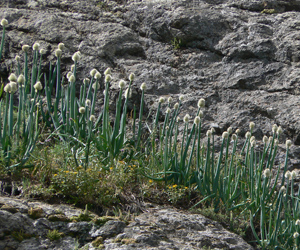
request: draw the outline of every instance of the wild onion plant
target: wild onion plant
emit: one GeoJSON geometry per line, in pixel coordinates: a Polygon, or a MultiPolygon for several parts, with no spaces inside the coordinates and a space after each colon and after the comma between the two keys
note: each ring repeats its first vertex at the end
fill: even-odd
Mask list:
{"type": "Polygon", "coordinates": [[[2,54],[4,45],[5,33],[6,26],[8,25],[8,21],[6,19],[2,19],[1,21],[1,25],[3,28],[1,41],[0,48],[0,62],[1,60],[2,54]]]}

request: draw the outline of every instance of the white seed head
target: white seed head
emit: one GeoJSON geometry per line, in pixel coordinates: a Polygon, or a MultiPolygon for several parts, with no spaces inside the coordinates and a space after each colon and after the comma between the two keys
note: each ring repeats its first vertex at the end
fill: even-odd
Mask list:
{"type": "Polygon", "coordinates": [[[166,114],[170,114],[171,113],[171,109],[169,108],[166,109],[166,114]]]}
{"type": "Polygon", "coordinates": [[[10,93],[11,91],[11,86],[9,82],[8,84],[6,84],[5,88],[4,86],[4,90],[6,93],[10,93]]]}
{"type": "Polygon", "coordinates": [[[271,172],[269,168],[268,168],[264,170],[263,173],[263,177],[266,178],[270,178],[271,174],[271,172]]]}
{"type": "Polygon", "coordinates": [[[73,71],[74,73],[75,65],[75,64],[72,64],[70,69],[72,73],[73,71]]]}
{"type": "Polygon", "coordinates": [[[99,80],[100,78],[101,80],[101,76],[100,72],[96,72],[95,76],[94,77],[94,78],[99,80]]]}
{"type": "Polygon", "coordinates": [[[63,50],[65,47],[64,43],[59,43],[58,45],[58,49],[61,50],[63,50]]]}
{"type": "Polygon", "coordinates": [[[16,54],[15,59],[18,63],[20,61],[20,57],[21,56],[17,55],[16,54]]]}
{"type": "Polygon", "coordinates": [[[89,78],[85,78],[83,81],[84,84],[89,84],[90,82],[89,78]]]}
{"type": "Polygon", "coordinates": [[[233,127],[228,127],[227,132],[230,134],[232,134],[233,129],[231,128],[233,127]]]}
{"type": "Polygon", "coordinates": [[[275,123],[272,127],[272,131],[274,135],[275,133],[276,135],[278,127],[275,123]]]}
{"type": "Polygon", "coordinates": [[[187,114],[186,114],[183,119],[184,123],[188,123],[190,118],[191,117],[187,114]]]}
{"type": "Polygon", "coordinates": [[[105,82],[111,82],[112,78],[110,74],[106,74],[105,77],[105,82]]]}
{"type": "Polygon", "coordinates": [[[85,106],[90,106],[91,104],[91,100],[90,99],[86,99],[85,104],[87,105],[85,106]]]}
{"type": "Polygon", "coordinates": [[[111,68],[107,68],[104,73],[104,75],[109,75],[107,74],[111,75],[111,68]]]}
{"type": "Polygon", "coordinates": [[[78,62],[80,60],[81,56],[81,55],[80,51],[78,51],[74,53],[72,57],[72,59],[74,62],[78,62]]]}
{"type": "Polygon", "coordinates": [[[39,51],[40,47],[40,44],[36,42],[35,42],[32,47],[34,51],[39,51]]]}
{"type": "Polygon", "coordinates": [[[165,98],[164,97],[160,97],[159,99],[159,103],[163,104],[165,102],[165,98]]]}
{"type": "Polygon", "coordinates": [[[294,179],[297,177],[297,174],[295,170],[294,169],[291,173],[291,178],[294,179]]]}
{"type": "Polygon", "coordinates": [[[280,136],[283,132],[283,130],[281,126],[279,126],[277,130],[277,135],[280,136]]]}
{"type": "Polygon", "coordinates": [[[92,87],[95,91],[97,88],[97,91],[100,87],[100,85],[97,81],[96,83],[93,83],[92,87]]]}
{"type": "Polygon", "coordinates": [[[251,147],[255,147],[256,145],[256,140],[255,139],[251,141],[250,142],[251,147]]]}
{"type": "Polygon", "coordinates": [[[43,49],[40,49],[39,53],[40,51],[40,54],[44,55],[42,54],[46,54],[46,50],[42,48],[43,49]]]}
{"type": "Polygon", "coordinates": [[[292,144],[292,141],[291,140],[287,140],[286,143],[286,148],[290,148],[292,144]]]}
{"type": "Polygon", "coordinates": [[[1,22],[1,26],[5,27],[9,24],[8,23],[7,19],[2,19],[1,22]]]}
{"type": "Polygon", "coordinates": [[[231,138],[232,138],[233,141],[236,141],[237,139],[237,135],[236,134],[232,134],[231,138]]]}
{"type": "Polygon", "coordinates": [[[16,92],[18,88],[18,86],[16,82],[14,81],[13,81],[9,83],[11,87],[11,92],[9,93],[13,93],[12,94],[16,92]]]}
{"type": "Polygon", "coordinates": [[[299,233],[297,232],[296,231],[293,235],[293,236],[296,240],[299,236],[299,233]]]}
{"type": "Polygon", "coordinates": [[[176,118],[176,122],[179,122],[180,121],[180,117],[178,115],[176,118]]]}
{"type": "Polygon", "coordinates": [[[249,125],[250,130],[252,131],[254,129],[255,125],[255,123],[254,122],[250,122],[249,125]]]}
{"type": "Polygon", "coordinates": [[[240,129],[236,129],[235,133],[238,135],[240,133],[240,129]]]}
{"type": "Polygon", "coordinates": [[[196,105],[200,108],[204,108],[205,106],[205,101],[202,97],[198,102],[198,105],[196,105]]]}
{"type": "Polygon", "coordinates": [[[68,81],[70,78],[73,74],[72,72],[68,72],[66,78],[67,76],[68,81]]]}
{"type": "Polygon", "coordinates": [[[211,131],[213,135],[215,132],[215,130],[212,126],[211,131]]]}
{"type": "Polygon", "coordinates": [[[174,105],[174,109],[178,109],[179,107],[179,103],[175,103],[174,105]]]}
{"type": "Polygon", "coordinates": [[[184,96],[182,95],[181,96],[180,94],[179,99],[181,102],[184,100],[184,96]]]}
{"type": "Polygon", "coordinates": [[[8,78],[9,81],[17,81],[17,76],[13,73],[12,72],[8,78]]]}
{"type": "Polygon", "coordinates": [[[201,120],[199,116],[196,116],[194,120],[194,123],[197,125],[199,125],[201,120]]]}
{"type": "Polygon", "coordinates": [[[20,74],[17,80],[17,81],[19,84],[23,84],[25,82],[25,78],[23,74],[20,74]]]}
{"type": "Polygon", "coordinates": [[[135,76],[134,72],[133,74],[132,72],[129,76],[129,80],[132,82],[134,80],[135,76]]]}
{"type": "Polygon", "coordinates": [[[263,141],[266,145],[268,143],[269,139],[265,134],[263,137],[263,141]]]}
{"type": "Polygon", "coordinates": [[[146,83],[145,82],[141,84],[140,89],[143,91],[145,91],[147,86],[146,87],[146,83]]]}
{"type": "Polygon", "coordinates": [[[174,100],[173,99],[172,97],[168,97],[168,98],[167,102],[170,103],[174,100]]]}
{"type": "Polygon", "coordinates": [[[212,131],[210,130],[208,130],[206,134],[207,136],[207,137],[211,138],[212,136],[212,131]]]}
{"type": "Polygon", "coordinates": [[[295,225],[300,226],[300,219],[297,219],[295,223],[295,225]]]}
{"type": "Polygon", "coordinates": [[[70,83],[74,83],[76,80],[75,76],[73,75],[75,74],[71,74],[69,77],[69,81],[70,83]]]}
{"type": "Polygon", "coordinates": [[[23,53],[24,52],[28,52],[28,51],[30,47],[29,45],[23,45],[22,48],[23,53]]]}
{"type": "Polygon", "coordinates": [[[291,180],[291,176],[292,176],[290,171],[286,171],[285,176],[285,178],[289,179],[290,180],[291,180]]]}
{"type": "Polygon", "coordinates": [[[248,139],[251,137],[251,133],[248,131],[247,133],[246,131],[245,138],[248,139]]]}
{"type": "Polygon", "coordinates": [[[40,81],[39,81],[35,83],[34,86],[35,91],[39,91],[42,90],[43,87],[40,81]]]}
{"type": "Polygon", "coordinates": [[[79,113],[84,114],[85,112],[85,107],[80,107],[79,109],[79,113]]]}
{"type": "Polygon", "coordinates": [[[62,54],[62,50],[60,49],[56,49],[55,52],[55,56],[58,58],[60,58],[62,54]]]}
{"type": "Polygon", "coordinates": [[[204,114],[201,110],[199,113],[199,117],[202,118],[204,117],[204,114]]]}
{"type": "Polygon", "coordinates": [[[95,115],[91,115],[89,119],[91,122],[95,122],[96,120],[96,119],[95,115]]]}
{"type": "Polygon", "coordinates": [[[256,140],[255,136],[251,136],[250,141],[251,142],[256,140]]]}
{"type": "Polygon", "coordinates": [[[274,144],[276,147],[279,143],[279,140],[277,139],[274,140],[274,144]]]}
{"type": "Polygon", "coordinates": [[[97,72],[97,70],[96,69],[92,69],[90,72],[91,77],[94,77],[97,72]]]}
{"type": "Polygon", "coordinates": [[[284,193],[286,191],[286,187],[285,186],[281,186],[280,191],[280,192],[284,193]]]}
{"type": "Polygon", "coordinates": [[[127,88],[124,93],[124,96],[126,99],[131,97],[131,93],[132,95],[131,90],[130,92],[128,88],[127,88]]]}
{"type": "Polygon", "coordinates": [[[125,82],[124,80],[120,80],[119,83],[119,88],[121,89],[125,88],[126,83],[125,82]]]}
{"type": "Polygon", "coordinates": [[[224,133],[223,131],[222,137],[223,139],[227,139],[229,136],[229,134],[226,130],[224,133]]]}

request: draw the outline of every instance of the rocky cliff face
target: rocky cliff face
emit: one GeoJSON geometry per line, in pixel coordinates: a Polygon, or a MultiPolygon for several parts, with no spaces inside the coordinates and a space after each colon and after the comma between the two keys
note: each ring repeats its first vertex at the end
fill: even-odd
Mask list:
{"type": "Polygon", "coordinates": [[[81,51],[83,58],[80,62],[78,83],[95,67],[102,71],[107,67],[112,67],[115,82],[133,72],[137,75],[136,88],[144,81],[148,86],[146,100],[148,107],[155,105],[155,101],[161,96],[171,96],[176,99],[180,95],[185,95],[184,110],[192,115],[199,97],[207,99],[207,107],[205,115],[205,129],[213,125],[219,134],[228,127],[240,128],[244,134],[248,129],[248,121],[254,121],[257,125],[254,133],[258,136],[271,133],[271,125],[276,123],[284,128],[284,137],[292,138],[295,144],[300,144],[299,104],[300,42],[300,1],[280,0],[244,0],[152,1],[104,2],[93,0],[84,1],[76,0],[60,1],[56,0],[42,1],[29,0],[9,1],[5,0],[1,2],[0,17],[9,21],[4,58],[1,63],[0,73],[4,80],[13,68],[15,55],[20,53],[22,43],[31,45],[37,40],[47,51],[47,60],[54,60],[53,52],[59,42],[64,42],[67,48],[62,57],[67,70],[72,63],[71,56],[77,50],[81,51]]]}

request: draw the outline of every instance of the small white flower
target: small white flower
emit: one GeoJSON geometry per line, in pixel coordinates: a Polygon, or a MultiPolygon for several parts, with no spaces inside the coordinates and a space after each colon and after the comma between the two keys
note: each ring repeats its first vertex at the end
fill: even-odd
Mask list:
{"type": "Polygon", "coordinates": [[[79,113],[84,114],[85,112],[85,107],[80,107],[79,109],[79,113]]]}
{"type": "Polygon", "coordinates": [[[91,77],[94,77],[97,72],[97,70],[96,69],[92,69],[90,72],[91,77]]]}
{"type": "Polygon", "coordinates": [[[204,108],[205,106],[205,101],[202,97],[198,102],[198,107],[200,108],[204,108]]]}
{"type": "Polygon", "coordinates": [[[9,24],[8,23],[7,19],[2,19],[1,22],[1,26],[5,27],[9,24]]]}
{"type": "Polygon", "coordinates": [[[67,76],[66,76],[69,81],[70,77],[74,74],[73,73],[69,71],[67,74],[67,76]]]}
{"type": "Polygon", "coordinates": [[[207,136],[207,137],[211,138],[212,136],[212,131],[210,130],[208,130],[206,134],[207,136]]]}
{"type": "Polygon", "coordinates": [[[275,133],[276,135],[278,127],[275,123],[272,127],[272,131],[274,135],[275,133]]]}
{"type": "Polygon", "coordinates": [[[255,123],[254,122],[250,122],[249,127],[251,132],[253,130],[255,126],[255,123]]]}
{"type": "Polygon", "coordinates": [[[204,113],[200,110],[199,115],[200,118],[203,118],[204,117],[204,113]]]}
{"type": "Polygon", "coordinates": [[[291,173],[292,180],[293,178],[294,180],[297,176],[297,174],[295,170],[294,169],[291,173]]]}
{"type": "Polygon", "coordinates": [[[281,126],[279,126],[277,130],[277,135],[280,136],[283,132],[283,130],[281,126]]]}
{"type": "Polygon", "coordinates": [[[286,178],[290,180],[291,178],[291,172],[290,171],[286,171],[285,175],[285,179],[286,178]]]}
{"type": "Polygon", "coordinates": [[[234,141],[238,140],[237,139],[237,135],[236,134],[232,134],[231,139],[234,141]]]}
{"type": "Polygon", "coordinates": [[[23,74],[20,74],[17,80],[17,81],[19,84],[23,84],[25,82],[25,78],[23,74]]]}
{"type": "Polygon", "coordinates": [[[4,87],[4,91],[7,93],[10,93],[11,91],[11,85],[9,83],[4,87]]]}
{"type": "Polygon", "coordinates": [[[100,87],[100,85],[97,81],[96,83],[93,83],[92,87],[95,91],[97,88],[97,91],[100,87]]]}
{"type": "Polygon", "coordinates": [[[250,141],[251,142],[256,140],[255,136],[251,136],[250,141]]]}
{"type": "Polygon", "coordinates": [[[9,93],[13,93],[12,94],[16,92],[18,88],[18,86],[16,82],[13,81],[9,83],[11,87],[11,92],[9,93]]]}
{"type": "Polygon", "coordinates": [[[235,133],[238,135],[240,133],[240,129],[236,129],[235,133]]]}
{"type": "Polygon", "coordinates": [[[186,114],[183,119],[184,123],[188,123],[190,118],[191,117],[187,114],[186,114]]]}
{"type": "Polygon", "coordinates": [[[276,147],[279,143],[279,140],[277,139],[274,140],[274,144],[276,147]]]}
{"type": "Polygon", "coordinates": [[[263,137],[263,141],[266,145],[268,143],[269,139],[265,134],[263,137]]]}
{"type": "Polygon", "coordinates": [[[83,81],[84,84],[89,84],[90,80],[87,78],[86,77],[83,81]]]}
{"type": "Polygon", "coordinates": [[[109,75],[107,74],[111,75],[111,68],[107,68],[104,73],[104,75],[109,75]]]}
{"type": "Polygon", "coordinates": [[[287,140],[286,143],[286,147],[289,148],[291,147],[292,143],[292,141],[291,140],[287,140]]]}
{"type": "Polygon", "coordinates": [[[166,109],[166,114],[170,114],[171,113],[171,109],[169,108],[166,109]]]}
{"type": "Polygon", "coordinates": [[[181,96],[180,94],[179,99],[181,102],[184,100],[184,96],[182,95],[181,96]]]}
{"type": "Polygon", "coordinates": [[[299,237],[299,233],[297,232],[296,231],[293,235],[293,236],[295,239],[299,237]]]}
{"type": "Polygon", "coordinates": [[[213,135],[215,132],[215,130],[212,126],[211,131],[213,135]]]}
{"type": "Polygon", "coordinates": [[[233,127],[228,127],[227,132],[230,134],[232,134],[233,129],[231,128],[233,127]]]}
{"type": "Polygon", "coordinates": [[[34,51],[38,51],[40,47],[40,44],[36,42],[35,42],[32,47],[34,51]]]}
{"type": "Polygon", "coordinates": [[[146,87],[146,83],[145,82],[141,84],[140,89],[143,91],[145,91],[147,86],[146,87]]]}
{"type": "Polygon", "coordinates": [[[295,223],[295,225],[300,226],[300,219],[297,219],[295,223]]]}
{"type": "Polygon", "coordinates": [[[223,139],[227,139],[229,136],[229,134],[226,130],[224,133],[223,131],[222,137],[223,139]]]}
{"type": "Polygon", "coordinates": [[[68,79],[69,79],[69,80],[70,83],[74,83],[76,80],[75,76],[73,75],[75,74],[71,74],[68,79]]]}
{"type": "Polygon", "coordinates": [[[180,121],[180,117],[178,115],[176,118],[176,122],[179,122],[180,121]]]}
{"type": "Polygon", "coordinates": [[[22,51],[27,52],[28,52],[28,51],[30,47],[29,45],[23,45],[22,47],[22,51]]]}
{"type": "Polygon", "coordinates": [[[91,122],[95,122],[96,118],[95,115],[91,115],[89,119],[91,122]]]}
{"type": "Polygon", "coordinates": [[[175,103],[174,105],[174,109],[178,109],[179,107],[179,103],[175,103]]]}
{"type": "Polygon", "coordinates": [[[101,80],[101,76],[100,72],[96,72],[95,76],[94,77],[94,78],[99,80],[100,78],[101,80]]]}
{"type": "Polygon", "coordinates": [[[63,50],[65,47],[64,43],[59,43],[58,45],[58,49],[61,50],[63,50]]]}
{"type": "Polygon", "coordinates": [[[56,49],[55,52],[55,56],[58,58],[60,58],[62,54],[62,50],[60,49],[56,49]]]}
{"type": "Polygon", "coordinates": [[[106,74],[105,77],[105,82],[111,82],[112,78],[110,74],[106,74]]]}
{"type": "Polygon", "coordinates": [[[73,71],[74,73],[75,65],[75,64],[72,64],[70,69],[72,73],[73,71]]]}
{"type": "Polygon", "coordinates": [[[18,63],[20,61],[20,57],[21,56],[17,55],[16,54],[15,59],[18,63]]]}
{"type": "Polygon", "coordinates": [[[44,55],[42,54],[46,54],[46,50],[42,48],[43,49],[40,49],[39,53],[40,51],[40,54],[44,55]]]}
{"type": "Polygon", "coordinates": [[[271,174],[270,168],[269,170],[268,168],[264,170],[263,173],[263,177],[266,178],[270,178],[271,174]]]}
{"type": "Polygon", "coordinates": [[[165,102],[165,98],[164,97],[160,97],[159,99],[159,103],[163,104],[165,102]]]}
{"type": "Polygon", "coordinates": [[[120,80],[119,83],[119,88],[121,89],[125,88],[126,83],[125,82],[124,80],[120,80]]]}
{"type": "Polygon", "coordinates": [[[8,78],[9,81],[17,81],[17,76],[13,73],[12,72],[8,78]]]}
{"type": "Polygon", "coordinates": [[[172,97],[168,97],[168,98],[167,102],[170,103],[174,100],[173,99],[172,97]]]}
{"type": "Polygon", "coordinates": [[[78,62],[80,60],[81,56],[81,55],[80,51],[78,51],[74,53],[72,57],[72,59],[74,62],[78,62]]]}
{"type": "Polygon", "coordinates": [[[131,73],[129,76],[129,80],[132,82],[133,81],[135,77],[134,73],[131,73]]]}
{"type": "Polygon", "coordinates": [[[194,120],[194,123],[197,125],[199,125],[201,120],[199,116],[196,116],[194,120]]]}
{"type": "Polygon", "coordinates": [[[37,82],[33,85],[35,86],[33,86],[36,92],[42,90],[43,87],[40,81],[37,82]]]}
{"type": "Polygon", "coordinates": [[[284,193],[286,190],[285,186],[283,186],[280,188],[280,192],[284,193]]]}
{"type": "Polygon", "coordinates": [[[90,99],[86,99],[85,104],[87,105],[85,106],[90,106],[91,104],[91,100],[90,99]]]}
{"type": "Polygon", "coordinates": [[[126,99],[131,97],[131,90],[130,92],[128,88],[127,88],[124,93],[124,96],[126,99]]]}
{"type": "Polygon", "coordinates": [[[251,133],[248,131],[247,133],[246,131],[245,138],[248,139],[251,137],[251,133]]]}
{"type": "Polygon", "coordinates": [[[250,142],[251,147],[255,147],[256,145],[256,140],[254,139],[251,141],[250,142]]]}

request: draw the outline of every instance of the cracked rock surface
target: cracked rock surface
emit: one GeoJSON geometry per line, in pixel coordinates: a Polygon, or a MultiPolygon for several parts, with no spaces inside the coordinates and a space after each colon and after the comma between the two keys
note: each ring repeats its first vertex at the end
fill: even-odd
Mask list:
{"type": "Polygon", "coordinates": [[[100,217],[95,214],[67,205],[51,205],[46,203],[7,197],[0,197],[0,249],[7,250],[46,250],[50,249],[63,250],[69,250],[79,249],[83,250],[94,249],[109,249],[120,250],[143,249],[182,250],[205,249],[210,248],[215,250],[220,249],[251,250],[254,249],[240,237],[226,230],[218,223],[199,215],[177,210],[173,208],[148,206],[145,212],[137,216],[131,221],[125,222],[116,217],[100,217]],[[83,214],[89,214],[90,221],[81,221],[75,220],[83,214]],[[55,229],[60,236],[56,239],[52,239],[49,235],[49,232],[53,232],[55,229]]]}

